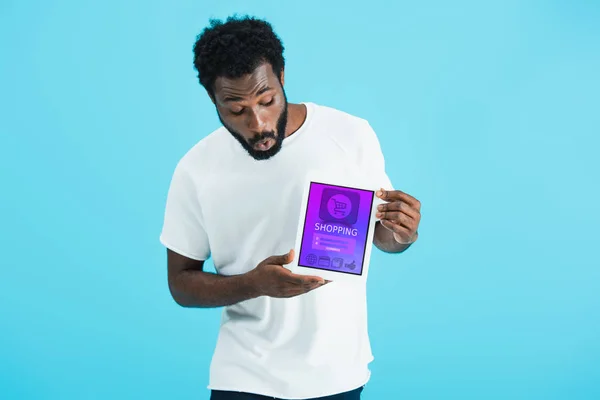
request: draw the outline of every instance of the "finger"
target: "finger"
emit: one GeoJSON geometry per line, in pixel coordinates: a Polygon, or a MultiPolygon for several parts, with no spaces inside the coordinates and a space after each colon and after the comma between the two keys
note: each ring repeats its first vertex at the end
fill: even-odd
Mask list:
{"type": "Polygon", "coordinates": [[[377,210],[380,211],[401,211],[410,216],[416,219],[420,216],[420,211],[416,209],[408,203],[401,201],[395,201],[393,202],[385,203],[378,205],[377,210]]]}
{"type": "Polygon", "coordinates": [[[265,264],[278,265],[284,265],[288,264],[293,261],[294,257],[294,250],[292,249],[286,254],[282,255],[272,256],[268,258],[265,260],[265,264]]]}
{"type": "Polygon", "coordinates": [[[304,294],[312,291],[319,288],[320,287],[325,285],[331,281],[324,281],[324,283],[308,286],[293,287],[292,289],[282,289],[281,292],[284,297],[292,297],[304,294]]]}
{"type": "Polygon", "coordinates": [[[316,285],[308,287],[301,286],[287,287],[282,287],[278,288],[276,297],[280,297],[285,298],[293,297],[307,293],[317,288],[322,285],[316,285]]]}
{"type": "Polygon", "coordinates": [[[414,220],[412,218],[406,215],[401,212],[385,212],[381,213],[376,214],[380,220],[384,220],[388,221],[402,225],[404,224],[405,225],[410,223],[414,220]]]}
{"type": "Polygon", "coordinates": [[[400,235],[407,238],[411,238],[413,230],[411,228],[392,222],[388,220],[382,220],[380,221],[383,226],[387,228],[391,231],[400,235]]]}
{"type": "Polygon", "coordinates": [[[287,269],[282,267],[279,271],[281,276],[280,277],[283,282],[290,283],[296,285],[304,285],[305,281],[302,276],[293,273],[287,269]]]}
{"type": "Polygon", "coordinates": [[[310,276],[298,275],[303,281],[304,284],[309,286],[316,285],[321,285],[325,283],[325,281],[323,278],[316,276],[310,276]]]}
{"type": "Polygon", "coordinates": [[[378,211],[376,215],[378,219],[386,219],[392,221],[398,221],[404,223],[409,223],[418,221],[420,217],[418,213],[413,210],[406,209],[401,211],[378,211]]]}
{"type": "Polygon", "coordinates": [[[297,286],[291,289],[288,287],[278,287],[272,297],[283,298],[287,298],[296,296],[302,294],[306,292],[306,291],[307,290],[300,286],[297,286]]]}
{"type": "Polygon", "coordinates": [[[320,284],[324,282],[324,280],[318,276],[314,276],[295,274],[287,269],[283,268],[282,274],[284,275],[284,280],[290,283],[293,283],[297,285],[311,285],[320,284]]]}
{"type": "Polygon", "coordinates": [[[382,199],[389,202],[394,201],[404,201],[418,210],[422,207],[420,201],[408,194],[399,190],[386,190],[382,188],[377,192],[377,196],[382,199]]]}
{"type": "Polygon", "coordinates": [[[395,233],[399,232],[395,229],[396,225],[397,227],[401,227],[409,231],[416,231],[416,223],[412,222],[412,220],[409,222],[401,222],[396,220],[382,219],[380,221],[383,226],[395,233]]]}
{"type": "Polygon", "coordinates": [[[377,207],[378,212],[379,211],[400,211],[404,208],[409,207],[405,202],[404,204],[400,201],[394,201],[392,202],[379,204],[377,207]]]}

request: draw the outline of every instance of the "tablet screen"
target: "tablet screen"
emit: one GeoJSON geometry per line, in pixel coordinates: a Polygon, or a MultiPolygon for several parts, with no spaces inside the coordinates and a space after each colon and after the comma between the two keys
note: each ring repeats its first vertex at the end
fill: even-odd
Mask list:
{"type": "Polygon", "coordinates": [[[370,220],[374,195],[373,191],[319,183],[311,181],[309,189],[308,200],[299,255],[299,265],[303,267],[326,270],[358,275],[362,275],[370,220]]]}

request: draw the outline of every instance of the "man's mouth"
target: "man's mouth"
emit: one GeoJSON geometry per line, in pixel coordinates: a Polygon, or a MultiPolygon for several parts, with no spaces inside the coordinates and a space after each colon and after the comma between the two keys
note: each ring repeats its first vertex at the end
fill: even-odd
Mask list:
{"type": "Polygon", "coordinates": [[[265,151],[269,149],[274,144],[274,140],[270,138],[266,139],[265,139],[258,142],[254,145],[254,148],[261,151],[265,151]]]}

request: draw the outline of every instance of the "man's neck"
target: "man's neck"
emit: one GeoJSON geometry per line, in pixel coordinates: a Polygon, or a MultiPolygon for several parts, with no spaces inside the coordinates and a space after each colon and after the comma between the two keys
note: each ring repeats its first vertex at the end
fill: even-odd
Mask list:
{"type": "Polygon", "coordinates": [[[288,106],[288,124],[287,124],[285,137],[289,137],[298,130],[299,130],[306,120],[307,114],[307,110],[305,104],[295,104],[289,103],[288,106]]]}

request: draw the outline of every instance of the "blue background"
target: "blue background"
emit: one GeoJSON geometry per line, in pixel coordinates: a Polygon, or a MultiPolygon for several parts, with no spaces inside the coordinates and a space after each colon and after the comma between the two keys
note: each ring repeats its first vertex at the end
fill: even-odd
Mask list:
{"type": "Polygon", "coordinates": [[[0,169],[1,173],[0,392],[5,399],[208,398],[207,377],[221,310],[186,310],[175,305],[167,290],[165,251],[158,242],[166,193],[173,168],[186,149],[218,126],[217,115],[192,71],[192,42],[211,16],[224,17],[236,11],[268,18],[285,42],[287,59],[286,86],[290,101],[316,101],[367,118],[379,134],[393,184],[423,201],[421,240],[403,256],[374,252],[369,283],[370,332],[376,359],[364,399],[600,399],[600,262],[598,258],[600,109],[600,7],[597,1],[341,1],[101,1],[0,1],[0,169]]]}

